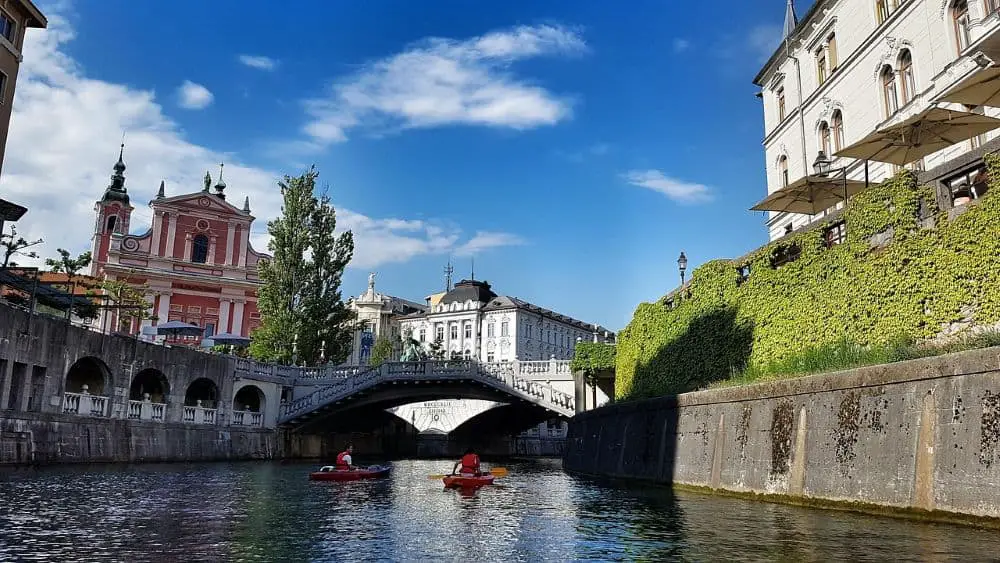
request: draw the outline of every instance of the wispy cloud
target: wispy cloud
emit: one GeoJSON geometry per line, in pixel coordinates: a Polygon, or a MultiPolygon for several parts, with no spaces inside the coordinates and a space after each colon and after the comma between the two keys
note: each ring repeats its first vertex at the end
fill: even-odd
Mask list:
{"type": "Polygon", "coordinates": [[[453,253],[457,256],[469,256],[478,254],[483,251],[498,247],[522,245],[526,242],[521,237],[509,233],[480,231],[476,233],[474,237],[465,243],[457,247],[453,253]]]}
{"type": "Polygon", "coordinates": [[[314,143],[325,144],[347,140],[349,130],[360,127],[377,128],[425,128],[456,124],[505,128],[520,130],[555,124],[572,116],[572,102],[569,97],[557,95],[514,74],[510,68],[516,61],[547,55],[577,55],[587,51],[587,45],[576,31],[561,26],[546,25],[517,27],[463,40],[432,38],[424,40],[395,55],[365,65],[359,72],[331,83],[326,96],[304,101],[309,121],[303,130],[314,143]]]}
{"type": "Polygon", "coordinates": [[[606,155],[611,150],[611,146],[607,143],[596,143],[581,150],[573,151],[569,152],[565,151],[557,151],[557,154],[572,162],[580,163],[591,157],[598,157],[606,155]]]}
{"type": "MultiPolygon", "coordinates": [[[[275,185],[281,173],[241,161],[239,155],[222,153],[189,141],[184,131],[164,113],[153,92],[88,77],[81,66],[67,53],[66,44],[73,39],[73,29],[60,13],[49,11],[49,28],[28,33],[19,79],[0,191],[6,198],[28,207],[29,211],[18,223],[18,230],[28,239],[45,238],[38,252],[49,258],[60,247],[75,252],[86,250],[93,225],[93,202],[100,197],[117,156],[122,130],[129,131],[125,149],[126,185],[133,204],[131,231],[144,232],[153,216],[144,203],[152,199],[162,178],[169,196],[200,191],[205,170],[217,171],[218,163],[224,161],[229,200],[240,207],[247,195],[255,220],[250,237],[255,249],[266,252],[269,240],[265,223],[281,213],[281,196],[275,185]],[[53,197],[53,186],[61,186],[58,197],[53,197]]],[[[468,233],[458,226],[429,219],[371,217],[350,209],[337,206],[338,229],[352,229],[357,251],[349,267],[367,269],[429,255],[448,255],[458,250],[487,249],[517,242],[518,236],[498,233],[468,233]]],[[[21,260],[26,265],[40,265],[41,260],[21,260]]]]}
{"type": "Polygon", "coordinates": [[[650,169],[648,170],[635,170],[627,172],[623,176],[624,180],[632,185],[649,189],[658,192],[679,203],[690,204],[709,202],[712,198],[712,190],[708,186],[683,181],[668,177],[658,170],[650,169]]]}
{"type": "Polygon", "coordinates": [[[782,38],[782,27],[774,24],[765,24],[756,26],[751,28],[747,36],[746,42],[751,51],[756,57],[758,61],[762,63],[767,61],[781,42],[782,38]]]}
{"type": "Polygon", "coordinates": [[[679,53],[683,52],[687,50],[691,47],[691,43],[687,40],[682,38],[675,38],[673,41],[673,49],[675,53],[679,53]]]}
{"type": "Polygon", "coordinates": [[[277,61],[271,58],[263,56],[248,55],[244,54],[238,57],[239,62],[244,65],[253,68],[261,70],[270,71],[275,69],[277,65],[277,61]]]}
{"type": "Polygon", "coordinates": [[[186,79],[178,89],[178,104],[182,107],[188,109],[203,109],[212,103],[214,96],[206,87],[186,79]]]}

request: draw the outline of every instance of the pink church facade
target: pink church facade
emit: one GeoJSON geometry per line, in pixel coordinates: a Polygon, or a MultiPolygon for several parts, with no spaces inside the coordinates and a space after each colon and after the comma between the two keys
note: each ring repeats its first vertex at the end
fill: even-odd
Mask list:
{"type": "MultiPolygon", "coordinates": [[[[203,190],[167,198],[163,182],[156,197],[150,204],[153,214],[152,225],[144,234],[129,234],[132,208],[124,183],[125,165],[120,157],[103,198],[95,205],[96,219],[92,250],[94,258],[91,275],[103,279],[125,280],[138,285],[145,284],[148,289],[146,298],[155,319],[127,322],[111,310],[102,324],[133,335],[153,332],[148,327],[175,320],[204,327],[203,338],[225,332],[247,336],[261,324],[257,305],[257,291],[260,283],[256,266],[269,257],[254,250],[249,241],[253,220],[247,199],[242,209],[229,204],[224,193],[226,185],[221,178],[210,191],[211,178],[207,173],[203,190]]],[[[166,338],[172,344],[199,345],[202,337],[166,338]]]]}

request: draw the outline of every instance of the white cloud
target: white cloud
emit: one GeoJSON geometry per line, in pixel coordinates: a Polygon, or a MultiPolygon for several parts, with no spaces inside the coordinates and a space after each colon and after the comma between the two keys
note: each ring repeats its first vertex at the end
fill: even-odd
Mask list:
{"type": "Polygon", "coordinates": [[[306,100],[305,105],[310,120],[303,130],[314,142],[324,144],[347,140],[347,130],[362,126],[380,128],[416,128],[458,124],[509,128],[519,130],[554,124],[571,116],[572,101],[515,76],[509,69],[515,61],[546,55],[568,55],[584,53],[588,47],[575,31],[558,26],[522,26],[460,41],[438,38],[424,40],[395,55],[367,64],[361,71],[332,83],[325,97],[306,100]]]}
{"type": "Polygon", "coordinates": [[[212,103],[214,96],[206,87],[186,79],[178,89],[179,106],[188,109],[203,109],[212,103]]]}
{"type": "Polygon", "coordinates": [[[673,41],[673,49],[675,53],[680,53],[685,51],[689,49],[691,45],[690,41],[682,38],[675,38],[673,41]]]}
{"type": "MultiPolygon", "coordinates": [[[[250,237],[255,248],[265,252],[267,243],[266,222],[280,213],[280,196],[276,183],[280,174],[242,162],[236,155],[222,153],[187,141],[177,124],[165,115],[152,92],[87,78],[80,67],[62,50],[74,31],[58,13],[49,13],[49,30],[28,30],[24,61],[20,70],[3,173],[0,179],[0,196],[30,208],[16,226],[25,239],[45,238],[45,245],[37,249],[43,257],[54,256],[59,246],[77,253],[89,249],[94,220],[93,203],[100,198],[109,181],[123,130],[127,132],[125,152],[127,186],[134,208],[130,230],[141,233],[148,229],[152,214],[146,204],[155,194],[161,179],[165,179],[168,196],[199,190],[206,169],[216,178],[219,162],[224,161],[228,200],[240,208],[246,195],[257,219],[250,237]]],[[[420,255],[445,254],[476,239],[466,239],[459,228],[426,221],[369,217],[348,209],[338,208],[339,226],[354,230],[357,251],[350,267],[369,268],[388,263],[403,262],[420,255]]],[[[19,261],[39,265],[41,261],[19,261]]]]}
{"type": "Polygon", "coordinates": [[[526,242],[520,237],[509,233],[497,232],[480,231],[471,239],[454,250],[455,256],[471,256],[490,249],[498,247],[522,245],[526,242]]]}
{"type": "Polygon", "coordinates": [[[261,70],[270,71],[275,69],[277,65],[277,61],[265,56],[244,55],[239,55],[238,59],[242,65],[261,70]]]}
{"type": "Polygon", "coordinates": [[[632,170],[623,175],[625,180],[632,185],[647,188],[665,195],[669,198],[680,203],[700,203],[712,200],[711,189],[704,185],[685,182],[668,177],[658,170],[632,170]]]}

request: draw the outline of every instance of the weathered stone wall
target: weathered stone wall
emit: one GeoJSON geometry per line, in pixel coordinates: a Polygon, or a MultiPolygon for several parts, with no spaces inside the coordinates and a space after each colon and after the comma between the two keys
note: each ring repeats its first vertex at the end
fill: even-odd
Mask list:
{"type": "Polygon", "coordinates": [[[690,485],[735,492],[768,494],[793,502],[827,501],[1000,518],[1000,347],[796,379],[699,392],[610,406],[577,415],[571,422],[563,465],[568,471],[601,476],[690,485]]]}

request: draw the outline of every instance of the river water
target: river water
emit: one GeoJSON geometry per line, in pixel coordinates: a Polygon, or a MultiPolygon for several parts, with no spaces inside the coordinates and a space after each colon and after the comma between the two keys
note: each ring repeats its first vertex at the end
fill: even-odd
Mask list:
{"type": "Polygon", "coordinates": [[[1000,555],[1000,536],[997,532],[801,508],[646,488],[616,488],[564,475],[557,460],[508,463],[509,476],[473,494],[444,490],[441,482],[427,477],[451,469],[447,461],[395,461],[391,478],[349,483],[309,482],[306,477],[313,465],[266,463],[110,466],[74,466],[0,471],[0,561],[493,561],[831,561],[903,561],[996,560],[1000,555]]]}

